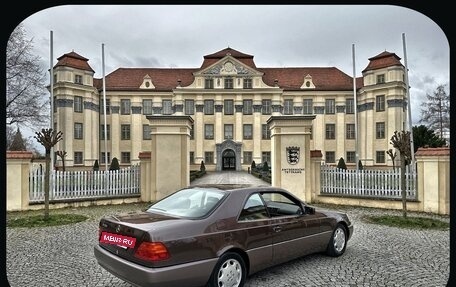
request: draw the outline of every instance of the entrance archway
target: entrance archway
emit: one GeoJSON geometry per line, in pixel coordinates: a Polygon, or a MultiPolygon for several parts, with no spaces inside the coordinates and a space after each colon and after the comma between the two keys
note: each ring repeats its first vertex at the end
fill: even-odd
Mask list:
{"type": "Polygon", "coordinates": [[[228,149],[224,151],[222,155],[222,170],[236,170],[236,158],[234,150],[228,149]]]}

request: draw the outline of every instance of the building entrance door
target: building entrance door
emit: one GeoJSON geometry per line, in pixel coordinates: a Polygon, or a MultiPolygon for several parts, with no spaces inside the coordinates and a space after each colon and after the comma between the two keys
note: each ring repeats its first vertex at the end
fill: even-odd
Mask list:
{"type": "Polygon", "coordinates": [[[236,168],[236,160],[235,153],[233,150],[229,149],[223,152],[222,159],[222,169],[225,170],[235,170],[236,168]]]}

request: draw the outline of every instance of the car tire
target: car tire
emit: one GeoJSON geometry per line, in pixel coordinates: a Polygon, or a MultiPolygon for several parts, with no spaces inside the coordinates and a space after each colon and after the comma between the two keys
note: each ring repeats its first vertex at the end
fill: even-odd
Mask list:
{"type": "Polygon", "coordinates": [[[207,285],[209,287],[243,287],[245,282],[246,276],[246,270],[245,263],[242,257],[237,253],[231,252],[227,252],[221,256],[214,268],[212,272],[211,276],[207,285]]]}
{"type": "Polygon", "coordinates": [[[329,241],[327,248],[327,252],[326,252],[329,256],[336,257],[340,256],[341,255],[345,252],[347,241],[347,231],[345,227],[341,224],[339,222],[334,230],[329,241]]]}

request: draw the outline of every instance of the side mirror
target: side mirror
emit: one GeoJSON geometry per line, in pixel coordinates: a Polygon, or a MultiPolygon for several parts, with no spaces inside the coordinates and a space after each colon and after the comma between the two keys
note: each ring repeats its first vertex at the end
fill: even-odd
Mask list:
{"type": "Polygon", "coordinates": [[[308,214],[315,214],[315,208],[313,207],[308,206],[304,206],[305,210],[305,213],[308,214]]]}

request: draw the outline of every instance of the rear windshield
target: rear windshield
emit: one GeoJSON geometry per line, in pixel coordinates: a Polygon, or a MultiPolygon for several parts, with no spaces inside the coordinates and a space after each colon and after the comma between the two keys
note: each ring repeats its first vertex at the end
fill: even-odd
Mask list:
{"type": "Polygon", "coordinates": [[[215,189],[191,188],[189,189],[185,189],[178,191],[150,206],[147,211],[152,212],[160,213],[168,215],[189,218],[194,218],[203,217],[210,213],[226,194],[225,192],[215,189]]]}

